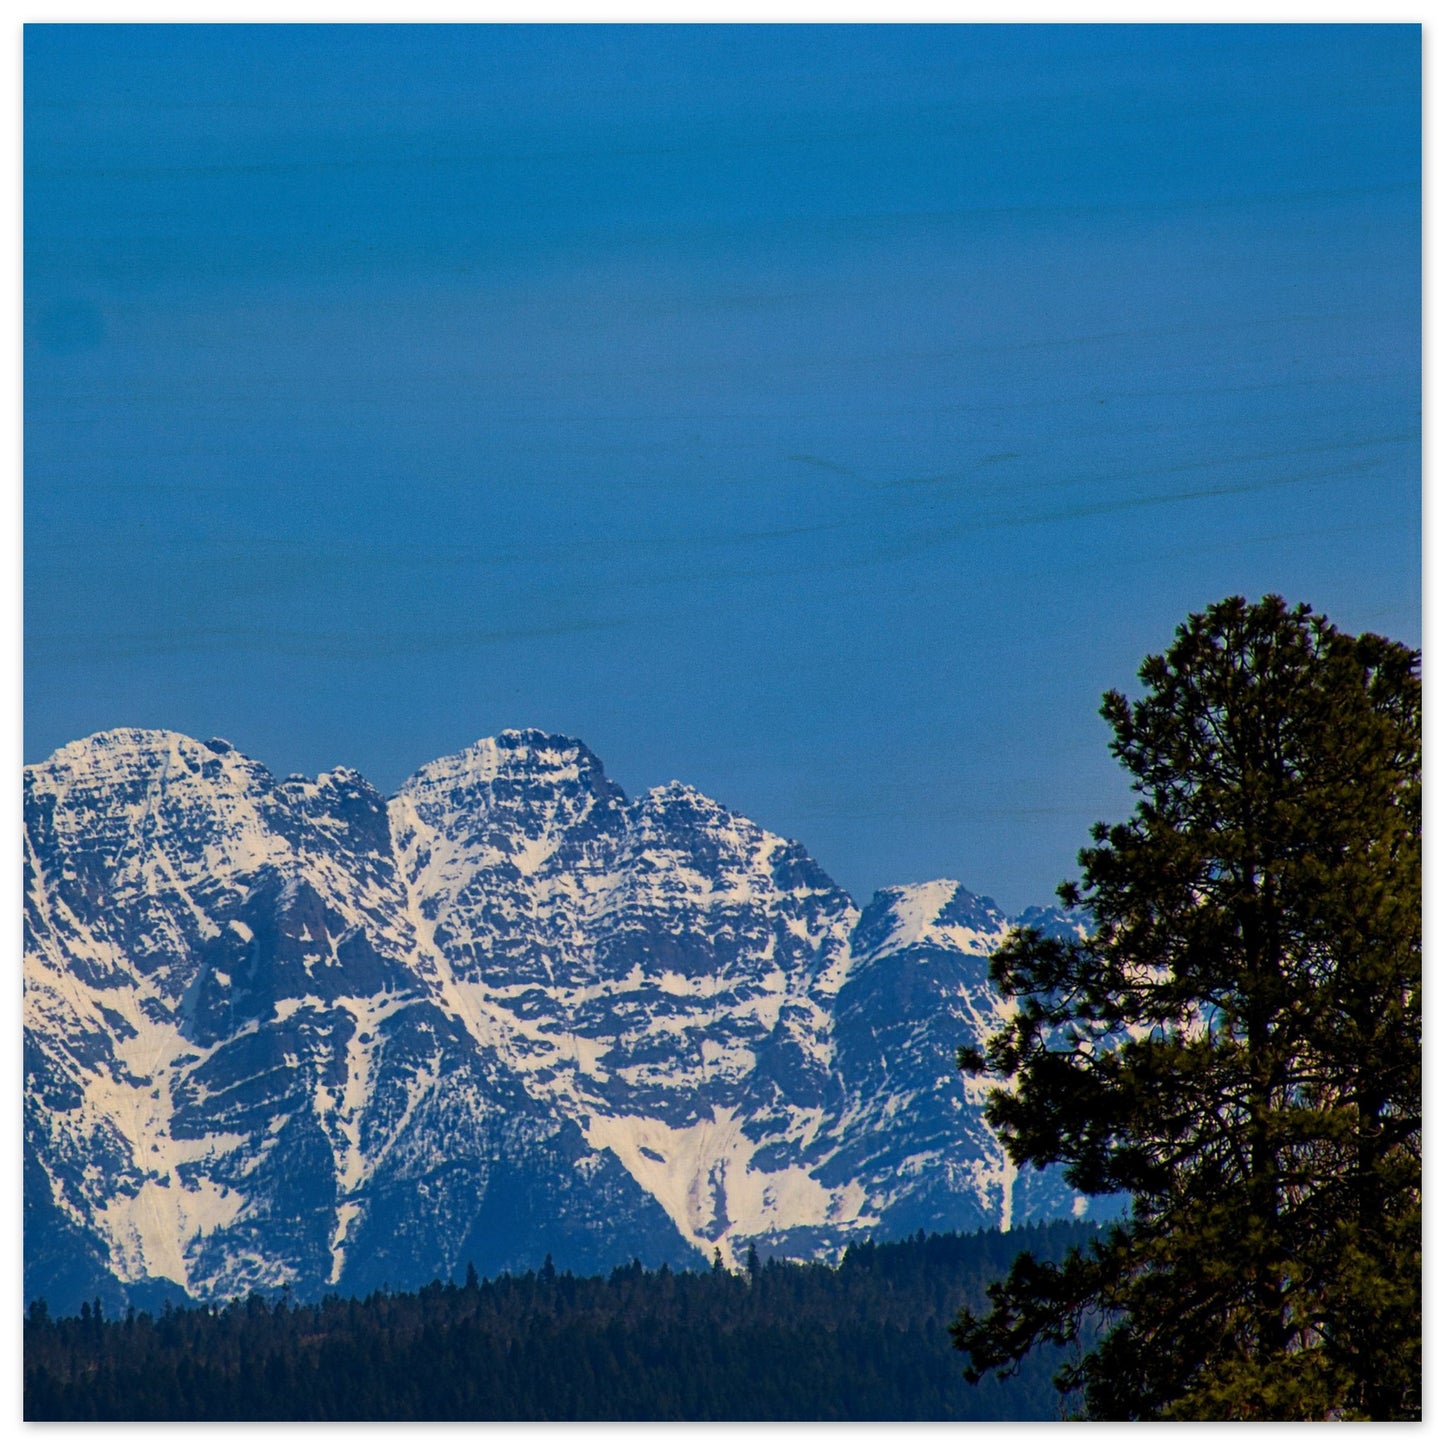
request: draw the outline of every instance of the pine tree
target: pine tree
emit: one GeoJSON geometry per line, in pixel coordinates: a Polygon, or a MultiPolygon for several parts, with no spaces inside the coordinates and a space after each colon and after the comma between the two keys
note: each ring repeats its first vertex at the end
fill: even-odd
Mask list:
{"type": "Polygon", "coordinates": [[[1063,900],[1093,913],[1094,936],[1072,943],[1019,932],[993,956],[992,976],[1020,1008],[986,1050],[960,1053],[965,1071],[999,1075],[988,1112],[1018,1165],[1060,1163],[1080,1191],[1132,1195],[1130,1216],[1095,1247],[1056,1266],[1020,1258],[983,1317],[965,1311],[953,1327],[972,1376],[1009,1369],[1038,1341],[1099,1340],[1058,1378],[1093,1418],[1416,1418],[1420,1411],[1420,690],[1417,653],[1378,636],[1347,636],[1308,610],[1269,597],[1254,605],[1230,598],[1181,625],[1168,653],[1144,661],[1140,701],[1108,693],[1102,711],[1140,800],[1127,823],[1097,826],[1080,859],[1083,883],[1060,888],[1063,900]]]}

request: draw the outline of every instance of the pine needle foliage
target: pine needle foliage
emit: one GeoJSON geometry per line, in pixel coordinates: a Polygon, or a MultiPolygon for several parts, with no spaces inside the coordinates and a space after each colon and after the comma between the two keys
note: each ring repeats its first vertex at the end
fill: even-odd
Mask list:
{"type": "Polygon", "coordinates": [[[1023,930],[994,953],[992,977],[1019,1010],[985,1050],[961,1051],[962,1069],[999,1078],[987,1110],[1017,1165],[1058,1163],[1083,1193],[1131,1195],[1130,1214],[1095,1244],[1052,1264],[1023,1257],[991,1292],[988,1313],[962,1312],[952,1331],[974,1377],[1011,1371],[1038,1343],[1097,1339],[1055,1378],[1075,1410],[1097,1419],[1400,1419],[1420,1416],[1421,1265],[1421,697],[1418,653],[1378,635],[1345,635],[1324,618],[1272,595],[1254,604],[1233,597],[1187,619],[1167,653],[1144,660],[1138,701],[1111,691],[1101,707],[1139,800],[1128,822],[1097,826],[1079,858],[1083,882],[1060,887],[1064,902],[1091,910],[1094,935],[1071,943],[1023,930]]]}

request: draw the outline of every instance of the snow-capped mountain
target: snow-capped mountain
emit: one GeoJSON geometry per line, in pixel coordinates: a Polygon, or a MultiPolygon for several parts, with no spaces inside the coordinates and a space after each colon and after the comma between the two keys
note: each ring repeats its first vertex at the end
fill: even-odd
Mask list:
{"type": "MultiPolygon", "coordinates": [[[[1078,1201],[1052,1174],[1015,1179],[953,1058],[1002,1019],[985,960],[1011,924],[990,902],[946,881],[882,890],[862,912],[803,850],[677,782],[628,800],[582,743],[533,731],[505,733],[421,768],[388,802],[350,769],[280,781],[223,741],[119,729],[64,747],[25,775],[26,1294],[62,1308],[98,1293],[115,1303],[173,1285],[200,1299],[289,1285],[301,1293],[413,1286],[474,1264],[484,1273],[532,1267],[549,1251],[560,1268],[600,1269],[630,1258],[685,1265],[747,1251],[827,1258],[860,1232],[892,1237],[922,1227],[969,1228],[1070,1212],[1078,1201]]],[[[1058,910],[1030,910],[1034,926],[1079,928],[1058,910]]]]}

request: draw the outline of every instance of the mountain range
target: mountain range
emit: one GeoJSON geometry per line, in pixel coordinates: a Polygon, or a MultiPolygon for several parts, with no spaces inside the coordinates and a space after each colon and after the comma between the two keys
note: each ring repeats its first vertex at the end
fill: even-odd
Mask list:
{"type": "Polygon", "coordinates": [[[1015,919],[950,880],[882,889],[861,909],[802,848],[676,781],[628,799],[582,742],[537,731],[508,731],[420,768],[389,800],[349,768],[280,780],[225,741],[119,728],[69,744],[25,772],[25,1292],[61,1311],[98,1296],[111,1307],[173,1295],[209,1300],[289,1287],[300,1297],[416,1286],[472,1266],[487,1275],[541,1264],[592,1272],[630,1259],[689,1268],[746,1256],[835,1259],[849,1241],[1084,1214],[1087,1206],[1054,1172],[1016,1174],[982,1115],[982,1090],[955,1070],[957,1047],[981,1041],[1005,1016],[986,957],[1015,924],[1078,934],[1081,916],[1038,907],[1015,919]]]}

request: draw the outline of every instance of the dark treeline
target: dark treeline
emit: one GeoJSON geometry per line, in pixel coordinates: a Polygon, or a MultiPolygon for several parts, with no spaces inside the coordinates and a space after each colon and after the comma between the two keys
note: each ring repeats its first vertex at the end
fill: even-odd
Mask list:
{"type": "Polygon", "coordinates": [[[1007,1233],[917,1236],[904,1242],[854,1244],[839,1267],[756,1260],[737,1273],[648,1271],[635,1262],[604,1277],[577,1277],[551,1268],[481,1282],[470,1269],[465,1284],[435,1282],[419,1291],[296,1303],[283,1294],[111,1319],[88,1305],[77,1318],[52,1319],[42,1302],[32,1303],[24,1330],[25,1417],[30,1420],[804,1420],[1056,1419],[1060,1405],[1051,1381],[1059,1356],[1039,1351],[1014,1378],[967,1385],[947,1330],[961,1305],[984,1306],[986,1285],[1004,1275],[1021,1248],[1051,1259],[1094,1235],[1092,1225],[1058,1223],[1007,1233]]]}

